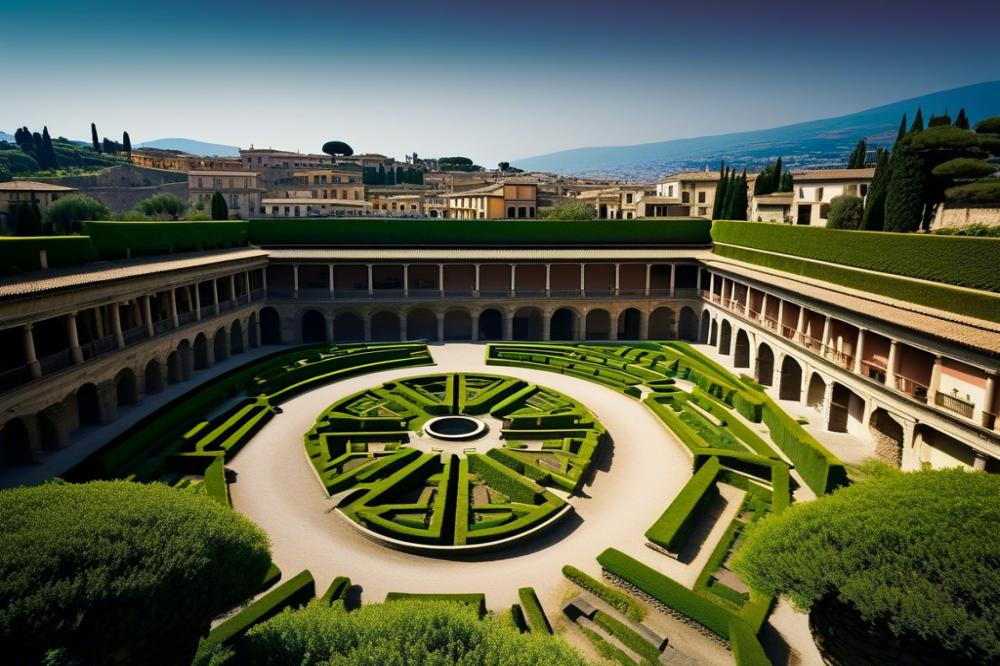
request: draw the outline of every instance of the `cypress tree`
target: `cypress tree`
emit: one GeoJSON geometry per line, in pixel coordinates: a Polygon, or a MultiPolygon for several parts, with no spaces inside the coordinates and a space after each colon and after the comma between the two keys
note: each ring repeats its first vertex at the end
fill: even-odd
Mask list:
{"type": "Polygon", "coordinates": [[[54,169],[58,167],[56,157],[49,133],[48,134],[47,126],[44,126],[42,136],[42,146],[39,152],[43,158],[45,165],[43,168],[50,169],[54,169]]]}
{"type": "Polygon", "coordinates": [[[91,126],[92,134],[92,144],[93,148],[97,153],[101,153],[101,146],[98,137],[98,133],[96,129],[96,124],[92,122],[91,126]]]}
{"type": "Polygon", "coordinates": [[[794,185],[792,173],[789,171],[787,171],[782,174],[778,191],[781,192],[792,192],[794,185]]]}
{"type": "Polygon", "coordinates": [[[735,203],[738,189],[735,168],[729,170],[729,177],[726,189],[726,198],[724,204],[723,219],[734,219],[733,216],[735,213],[735,203]]]}
{"type": "Polygon", "coordinates": [[[902,147],[893,153],[890,162],[890,175],[886,197],[884,229],[888,231],[905,232],[913,232],[919,229],[922,219],[924,206],[922,197],[924,175],[922,159],[909,148],[902,147]]]}
{"type": "Polygon", "coordinates": [[[213,195],[211,202],[211,212],[212,220],[229,220],[229,213],[227,204],[224,197],[220,192],[216,191],[213,195]]]}
{"type": "Polygon", "coordinates": [[[885,207],[886,197],[890,175],[890,159],[888,151],[879,149],[877,153],[875,172],[866,199],[861,225],[861,230],[878,231],[883,230],[885,225],[885,207]]]}
{"type": "Polygon", "coordinates": [[[738,220],[747,220],[748,194],[748,178],[746,166],[737,180],[733,200],[733,208],[729,219],[738,220]]]}
{"type": "Polygon", "coordinates": [[[965,111],[964,107],[959,109],[960,110],[955,120],[954,125],[957,128],[966,130],[970,129],[970,124],[965,111]]]}
{"type": "Polygon", "coordinates": [[[720,176],[717,182],[716,190],[713,204],[712,219],[722,219],[721,217],[722,205],[725,194],[725,174],[726,176],[724,160],[720,162],[719,172],[720,176]]]}
{"type": "Polygon", "coordinates": [[[128,132],[124,130],[123,134],[123,138],[122,143],[124,152],[129,154],[132,152],[132,148],[130,138],[128,132]]]}
{"type": "Polygon", "coordinates": [[[924,130],[924,123],[922,115],[922,109],[918,107],[918,109],[908,133],[912,133],[919,132],[924,130]]]}
{"type": "Polygon", "coordinates": [[[858,141],[849,158],[847,168],[850,169],[857,169],[864,168],[867,151],[866,140],[863,138],[858,141]]]}
{"type": "Polygon", "coordinates": [[[907,122],[907,116],[904,112],[897,133],[896,142],[895,140],[894,146],[899,143],[906,134],[907,122]]]}
{"type": "Polygon", "coordinates": [[[395,170],[395,180],[396,184],[401,184],[405,182],[403,175],[403,167],[397,166],[395,170]]]}

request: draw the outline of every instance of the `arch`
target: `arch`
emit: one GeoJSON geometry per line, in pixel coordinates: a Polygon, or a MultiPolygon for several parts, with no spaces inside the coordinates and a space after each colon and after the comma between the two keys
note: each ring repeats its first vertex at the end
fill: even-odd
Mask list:
{"type": "Polygon", "coordinates": [[[44,449],[58,449],[62,444],[58,424],[57,423],[62,405],[58,404],[41,411],[36,415],[39,434],[40,446],[44,449]]]}
{"type": "Polygon", "coordinates": [[[357,313],[349,311],[345,311],[336,313],[334,320],[334,341],[339,342],[355,342],[364,340],[364,323],[361,317],[357,313]]]}
{"type": "Polygon", "coordinates": [[[322,313],[316,310],[307,310],[302,315],[300,324],[301,328],[301,338],[303,343],[314,343],[327,342],[326,319],[322,313]]]}
{"type": "Polygon", "coordinates": [[[395,312],[389,311],[380,311],[373,314],[371,318],[371,340],[383,342],[398,341],[401,339],[401,324],[399,316],[395,312]]]}
{"type": "Polygon", "coordinates": [[[471,339],[472,335],[472,319],[470,314],[467,310],[461,309],[453,309],[445,312],[444,323],[444,340],[458,340],[467,341],[471,339]]]}
{"type": "Polygon", "coordinates": [[[261,343],[265,345],[272,345],[281,344],[282,341],[280,317],[276,309],[272,307],[266,307],[260,310],[261,343]]]}
{"type": "Polygon", "coordinates": [[[144,393],[149,394],[153,394],[161,392],[164,388],[164,378],[163,365],[156,359],[152,359],[146,365],[144,371],[144,393]]]}
{"type": "Polygon", "coordinates": [[[618,316],[616,324],[617,332],[617,338],[621,340],[638,340],[640,336],[640,325],[641,315],[638,309],[630,307],[621,311],[618,316]]]}
{"type": "Polygon", "coordinates": [[[406,316],[407,328],[407,339],[412,340],[435,340],[437,335],[436,324],[436,316],[434,312],[425,308],[418,308],[409,311],[406,316]]]}
{"type": "Polygon", "coordinates": [[[863,398],[839,382],[833,382],[829,412],[828,429],[833,432],[855,432],[862,423],[865,406],[865,402],[863,398]]]}
{"type": "Polygon", "coordinates": [[[801,401],[803,371],[801,366],[795,359],[788,355],[783,358],[780,370],[779,389],[779,398],[784,400],[801,401]]]}
{"type": "Polygon", "coordinates": [[[197,370],[209,368],[208,344],[204,333],[199,333],[196,337],[193,345],[194,357],[194,369],[197,370]]]}
{"type": "Polygon", "coordinates": [[[750,342],[749,337],[745,330],[741,328],[736,332],[734,355],[734,368],[748,368],[750,365],[750,342]]]}
{"type": "Polygon", "coordinates": [[[230,353],[235,354],[244,353],[243,342],[242,325],[240,320],[235,320],[232,325],[229,333],[230,339],[230,353]]]}
{"type": "Polygon", "coordinates": [[[176,350],[168,353],[166,365],[166,380],[168,384],[174,384],[183,381],[183,368],[180,352],[176,350]]]}
{"type": "Polygon", "coordinates": [[[129,405],[136,404],[139,400],[138,381],[135,374],[131,368],[122,368],[114,378],[114,383],[116,395],[116,401],[118,405],[129,405]]]}
{"type": "Polygon", "coordinates": [[[550,339],[560,341],[576,340],[577,326],[578,316],[576,312],[569,308],[559,308],[552,313],[550,320],[550,339]]]}
{"type": "Polygon", "coordinates": [[[672,332],[675,318],[674,313],[670,308],[664,307],[657,307],[649,315],[648,333],[647,338],[653,340],[666,340],[672,338],[672,332]]]}
{"type": "Polygon", "coordinates": [[[710,338],[711,316],[708,310],[703,310],[701,317],[698,342],[703,344],[708,343],[710,338]]]}
{"type": "Polygon", "coordinates": [[[30,436],[26,425],[22,419],[15,418],[5,423],[0,433],[2,439],[2,446],[7,466],[30,464],[35,460],[32,453],[30,436]]]}
{"type": "Polygon", "coordinates": [[[78,413],[78,422],[80,426],[101,425],[101,411],[97,388],[93,383],[88,383],[80,386],[76,393],[76,402],[78,413]]]}
{"type": "Polygon", "coordinates": [[[880,459],[897,467],[901,467],[904,443],[904,427],[898,422],[883,408],[877,408],[872,413],[869,426],[875,445],[875,456],[880,459]]]}
{"type": "Polygon", "coordinates": [[[678,337],[682,340],[694,342],[698,340],[699,326],[698,317],[690,306],[685,306],[680,309],[678,328],[678,337]]]}
{"type": "Polygon", "coordinates": [[[915,441],[920,442],[921,461],[933,468],[941,468],[956,467],[975,468],[977,456],[977,452],[967,443],[959,440],[935,428],[923,423],[917,423],[914,432],[915,441]]]}
{"type": "Polygon", "coordinates": [[[533,307],[522,307],[515,311],[512,323],[512,340],[541,340],[543,336],[543,313],[539,308],[533,307]]]}
{"type": "Polygon", "coordinates": [[[257,313],[255,312],[250,314],[247,325],[248,331],[248,346],[251,348],[255,348],[259,346],[260,342],[258,338],[258,320],[257,313]]]}
{"type": "Polygon", "coordinates": [[[177,353],[180,357],[181,381],[185,381],[191,377],[194,371],[195,363],[194,352],[190,342],[185,339],[180,342],[177,348],[177,353]]]}
{"type": "Polygon", "coordinates": [[[724,319],[723,318],[720,329],[718,350],[721,355],[730,355],[731,349],[732,327],[728,320],[724,319]]]}
{"type": "Polygon", "coordinates": [[[584,340],[608,340],[610,336],[611,325],[610,314],[607,310],[601,309],[595,309],[588,312],[585,319],[585,329],[584,340]]]}
{"type": "Polygon", "coordinates": [[[504,315],[500,310],[493,308],[488,308],[479,313],[479,337],[483,340],[500,340],[503,336],[503,325],[504,315]]]}
{"type": "Polygon", "coordinates": [[[708,344],[712,346],[716,346],[718,342],[718,324],[716,320],[712,319],[710,327],[710,334],[708,344]]]}
{"type": "Polygon", "coordinates": [[[759,346],[757,351],[754,375],[755,380],[760,384],[764,386],[773,386],[774,362],[774,354],[771,348],[768,344],[762,342],[759,346]]]}
{"type": "Polygon", "coordinates": [[[217,363],[228,358],[227,339],[226,329],[224,327],[220,327],[215,333],[213,337],[213,351],[214,361],[217,363]]]}
{"type": "Polygon", "coordinates": [[[820,407],[824,400],[826,389],[826,383],[819,374],[814,372],[809,379],[806,398],[806,404],[811,406],[820,407]]]}

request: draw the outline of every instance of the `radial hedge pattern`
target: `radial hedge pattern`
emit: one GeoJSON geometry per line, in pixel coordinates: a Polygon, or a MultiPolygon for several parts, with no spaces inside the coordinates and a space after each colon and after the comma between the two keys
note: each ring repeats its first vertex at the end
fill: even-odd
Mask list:
{"type": "Polygon", "coordinates": [[[555,521],[572,507],[549,487],[573,494],[580,486],[605,438],[605,431],[587,408],[561,393],[514,378],[474,374],[444,374],[409,378],[386,383],[343,399],[325,410],[305,438],[307,453],[328,493],[341,494],[340,512],[359,526],[395,545],[469,548],[514,541],[555,521]],[[500,427],[498,446],[483,454],[461,448],[461,443],[444,442],[429,451],[417,445],[428,422],[452,414],[498,420],[500,427]]]}

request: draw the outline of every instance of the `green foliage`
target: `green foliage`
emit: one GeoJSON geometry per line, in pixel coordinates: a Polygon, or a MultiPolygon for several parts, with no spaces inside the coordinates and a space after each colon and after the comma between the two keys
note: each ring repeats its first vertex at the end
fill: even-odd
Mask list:
{"type": "Polygon", "coordinates": [[[353,149],[346,143],[342,141],[328,141],[322,145],[322,151],[334,158],[338,155],[345,156],[349,156],[353,155],[353,149]]]}
{"type": "Polygon", "coordinates": [[[866,140],[862,137],[858,142],[848,158],[847,169],[859,169],[864,168],[866,164],[867,148],[866,140]]]}
{"type": "Polygon", "coordinates": [[[771,666],[771,662],[754,632],[744,621],[734,619],[730,624],[729,632],[735,666],[771,666]]]}
{"type": "Polygon", "coordinates": [[[90,237],[99,258],[104,259],[120,258],[126,256],[126,250],[130,251],[132,256],[154,255],[169,252],[197,251],[242,246],[247,245],[247,223],[239,221],[213,222],[193,222],[181,224],[170,222],[95,222],[84,223],[84,231],[90,237]]]}
{"type": "Polygon", "coordinates": [[[40,269],[40,250],[46,250],[48,266],[52,268],[84,264],[95,259],[95,254],[89,238],[82,236],[70,236],[66,237],[26,237],[22,238],[0,237],[0,274],[11,274],[40,269]]]}
{"type": "Polygon", "coordinates": [[[642,603],[619,589],[612,587],[594,578],[577,568],[570,565],[565,565],[562,570],[565,577],[610,605],[632,621],[639,622],[645,617],[647,610],[642,603]]]}
{"type": "Polygon", "coordinates": [[[49,206],[45,213],[46,223],[52,227],[55,232],[66,234],[81,232],[83,222],[107,218],[110,214],[107,208],[99,201],[86,195],[73,195],[60,198],[49,206]]]}
{"type": "Polygon", "coordinates": [[[720,460],[716,457],[712,457],[700,467],[663,513],[645,533],[646,539],[673,553],[678,550],[680,538],[696,509],[710,489],[714,488],[715,479],[720,470],[720,460]]]}
{"type": "Polygon", "coordinates": [[[445,602],[462,604],[475,610],[478,617],[482,619],[486,614],[485,594],[479,593],[459,593],[453,594],[431,593],[411,593],[389,592],[386,597],[385,602],[410,601],[422,601],[445,602]]]}
{"type": "Polygon", "coordinates": [[[104,481],[81,484],[57,483],[0,491],[0,515],[4,516],[4,539],[0,540],[0,595],[4,609],[0,616],[0,651],[14,663],[33,662],[48,650],[60,648],[86,663],[123,650],[134,664],[193,649],[198,636],[214,616],[255,594],[270,564],[267,537],[245,517],[196,494],[174,490],[160,484],[144,485],[120,481],[104,481]]]}
{"type": "Polygon", "coordinates": [[[92,145],[93,150],[97,153],[101,153],[101,146],[98,134],[95,123],[91,123],[92,145]]]}
{"type": "Polygon", "coordinates": [[[750,586],[764,593],[788,596],[800,609],[807,609],[829,594],[854,608],[866,622],[886,622],[894,634],[915,633],[969,659],[971,663],[993,662],[1000,656],[1000,575],[1000,541],[996,537],[996,525],[1000,524],[1000,477],[953,469],[881,475],[811,502],[793,506],[780,515],[765,518],[749,531],[734,565],[750,586]]]}
{"type": "Polygon", "coordinates": [[[924,203],[922,196],[924,185],[924,164],[918,154],[907,146],[905,138],[903,143],[894,150],[890,160],[890,175],[887,191],[884,229],[888,231],[903,232],[913,232],[919,229],[923,218],[924,203]]]}
{"type": "Polygon", "coordinates": [[[490,614],[480,621],[475,610],[464,605],[440,601],[404,600],[390,603],[365,605],[349,614],[339,607],[314,603],[301,610],[283,613],[251,629],[239,647],[239,657],[249,664],[329,664],[333,666],[377,666],[413,664],[469,666],[484,664],[499,666],[549,665],[554,666],[582,666],[584,662],[578,653],[561,639],[543,634],[533,633],[521,634],[508,620],[490,614]]]}
{"type": "Polygon", "coordinates": [[[755,181],[754,190],[754,194],[758,196],[781,191],[791,191],[791,182],[785,179],[782,169],[782,158],[778,157],[774,164],[766,166],[760,173],[755,181]]]}
{"type": "Polygon", "coordinates": [[[597,611],[593,619],[596,624],[604,629],[619,640],[627,647],[642,658],[646,664],[659,664],[660,651],[642,636],[626,625],[603,611],[597,611]]]}
{"type": "Polygon", "coordinates": [[[532,632],[549,634],[553,633],[551,626],[541,605],[533,588],[529,587],[519,588],[518,593],[522,608],[527,620],[529,627],[532,632]]]}
{"type": "Polygon", "coordinates": [[[229,213],[228,206],[223,195],[218,191],[213,194],[211,202],[211,220],[229,220],[229,213]]]}
{"type": "Polygon", "coordinates": [[[965,158],[956,158],[940,164],[933,168],[932,173],[934,176],[952,179],[977,179],[986,177],[991,175],[997,171],[996,167],[981,159],[965,158]]]}
{"type": "Polygon", "coordinates": [[[960,227],[946,227],[935,229],[931,232],[937,235],[944,235],[963,236],[1000,238],[1000,226],[983,224],[973,224],[960,227]]]}
{"type": "Polygon", "coordinates": [[[975,126],[975,132],[978,134],[1000,134],[1000,116],[991,116],[993,117],[986,118],[978,122],[975,126]]]}
{"type": "Polygon", "coordinates": [[[856,230],[860,228],[864,211],[864,204],[862,198],[852,195],[840,195],[831,200],[826,229],[837,229],[856,230]]]}
{"type": "Polygon", "coordinates": [[[1000,205],[1000,178],[993,178],[950,188],[945,191],[945,198],[952,203],[970,205],[1000,205]]]}
{"type": "Polygon", "coordinates": [[[188,202],[174,194],[168,193],[160,193],[137,202],[136,209],[145,215],[151,218],[176,220],[184,214],[188,207],[188,202]]]}
{"type": "Polygon", "coordinates": [[[320,599],[323,603],[332,604],[335,602],[344,600],[352,587],[351,579],[347,577],[339,576],[333,580],[325,593],[320,599]]]}
{"type": "Polygon", "coordinates": [[[569,203],[564,203],[549,208],[539,209],[538,214],[539,219],[567,221],[580,220],[595,220],[597,215],[596,208],[591,204],[583,202],[571,202],[569,203]]]}

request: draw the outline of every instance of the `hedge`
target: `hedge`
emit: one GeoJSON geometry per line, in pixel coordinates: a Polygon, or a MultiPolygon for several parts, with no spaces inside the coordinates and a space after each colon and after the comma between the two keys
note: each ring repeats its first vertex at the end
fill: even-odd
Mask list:
{"type": "Polygon", "coordinates": [[[647,539],[670,552],[677,552],[677,543],[697,507],[710,489],[714,487],[715,480],[720,470],[720,462],[718,457],[711,457],[698,470],[681,490],[664,512],[645,533],[647,539]]]}
{"type": "Polygon", "coordinates": [[[623,644],[650,664],[657,664],[661,655],[660,651],[642,636],[626,625],[603,611],[597,611],[594,616],[593,621],[611,634],[623,644]]]}
{"type": "Polygon", "coordinates": [[[306,605],[315,595],[315,582],[310,572],[306,570],[301,572],[237,613],[213,629],[206,638],[201,641],[198,648],[199,655],[208,653],[221,646],[233,644],[241,638],[251,627],[276,615],[284,609],[306,605]]]}
{"type": "Polygon", "coordinates": [[[411,220],[389,219],[297,219],[285,220],[253,219],[248,222],[249,239],[252,243],[263,246],[300,245],[355,246],[361,247],[384,246],[522,246],[545,245],[582,246],[690,245],[707,246],[711,241],[709,221],[688,219],[615,221],[611,220],[569,221],[513,220],[411,220]]]}
{"type": "Polygon", "coordinates": [[[771,662],[752,629],[743,620],[735,619],[730,622],[729,633],[733,656],[736,666],[771,666],[771,662]]]}
{"type": "Polygon", "coordinates": [[[953,285],[996,292],[1000,290],[1000,273],[995,269],[1000,262],[1000,240],[968,237],[940,236],[924,234],[837,230],[814,227],[726,221],[716,221],[712,227],[712,238],[717,243],[723,243],[869,270],[953,285]]]}
{"type": "Polygon", "coordinates": [[[46,237],[0,237],[0,275],[13,274],[41,269],[40,250],[46,250],[47,266],[53,268],[85,264],[96,259],[96,254],[90,239],[85,236],[50,236],[46,237]]]}
{"type": "Polygon", "coordinates": [[[519,588],[518,593],[522,609],[528,622],[531,632],[551,634],[553,633],[551,626],[533,588],[529,587],[519,588]]]}
{"type": "Polygon", "coordinates": [[[642,604],[621,590],[609,586],[571,565],[565,565],[562,570],[565,577],[594,595],[620,612],[630,620],[638,622],[644,618],[646,610],[642,604]]]}
{"type": "Polygon", "coordinates": [[[221,455],[213,456],[214,460],[209,464],[204,473],[204,484],[207,495],[224,506],[231,507],[231,502],[225,475],[224,459],[221,455]]]}
{"type": "Polygon", "coordinates": [[[512,501],[532,505],[539,504],[548,493],[536,483],[526,478],[519,477],[516,473],[487,455],[479,454],[470,454],[466,456],[470,471],[480,476],[481,479],[491,487],[509,497],[512,501]]]}
{"type": "Polygon", "coordinates": [[[152,221],[130,222],[87,221],[83,223],[84,233],[89,236],[98,257],[102,259],[124,258],[128,252],[133,256],[153,255],[172,252],[201,251],[242,246],[247,246],[247,221],[187,222],[156,222],[152,221]]]}
{"type": "MultiPolygon", "coordinates": [[[[713,251],[718,255],[741,261],[832,283],[859,290],[930,307],[995,322],[1000,322],[1000,297],[984,292],[961,291],[947,286],[915,282],[886,275],[877,276],[848,268],[816,263],[791,257],[781,257],[743,248],[716,246],[713,251]]],[[[967,238],[971,237],[944,236],[948,238],[967,238]]],[[[1000,243],[1000,239],[981,239],[990,240],[1000,243]]]]}
{"type": "Polygon", "coordinates": [[[439,601],[444,601],[464,604],[473,607],[477,612],[480,618],[484,617],[486,613],[485,594],[481,593],[450,594],[436,593],[415,593],[389,592],[384,601],[389,602],[404,600],[439,601]]]}
{"type": "Polygon", "coordinates": [[[339,576],[334,578],[327,590],[320,599],[321,602],[329,605],[337,601],[343,601],[353,585],[349,577],[339,576]]]}

